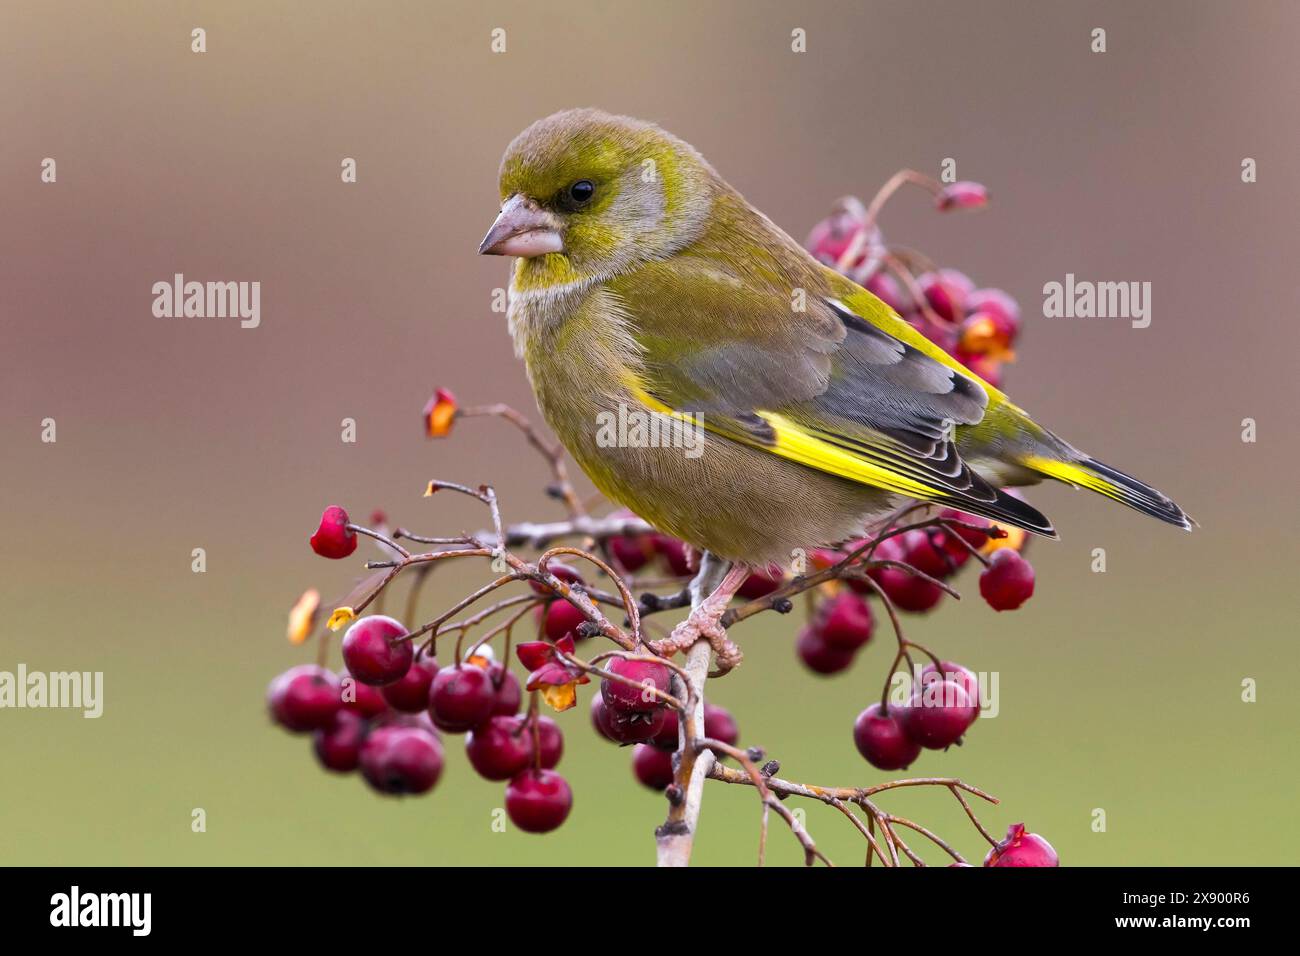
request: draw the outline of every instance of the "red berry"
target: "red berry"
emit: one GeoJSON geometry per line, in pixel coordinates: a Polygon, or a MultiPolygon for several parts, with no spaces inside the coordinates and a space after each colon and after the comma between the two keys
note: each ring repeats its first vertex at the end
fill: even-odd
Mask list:
{"type": "Polygon", "coordinates": [[[620,744],[635,743],[659,738],[663,734],[670,710],[662,708],[647,712],[628,712],[607,707],[601,695],[595,694],[592,701],[591,712],[592,723],[600,734],[611,741],[620,744]]]}
{"type": "Polygon", "coordinates": [[[935,199],[936,207],[942,211],[949,211],[957,209],[976,209],[985,206],[988,202],[988,191],[983,185],[970,181],[960,181],[945,185],[935,199]]]}
{"type": "Polygon", "coordinates": [[[332,727],[315,731],[313,738],[314,751],[320,763],[327,769],[335,772],[344,773],[357,769],[360,761],[360,754],[366,732],[366,721],[351,710],[341,709],[336,713],[332,727]]]}
{"type": "Polygon", "coordinates": [[[607,542],[610,552],[618,565],[627,573],[634,573],[644,567],[654,553],[654,543],[649,535],[640,535],[636,536],[618,536],[609,538],[607,542]]]}
{"type": "Polygon", "coordinates": [[[327,558],[338,559],[347,557],[353,553],[357,546],[357,534],[346,527],[350,522],[347,512],[339,506],[328,506],[323,513],[317,530],[309,539],[312,548],[317,554],[327,558]]]}
{"type": "Polygon", "coordinates": [[[959,351],[972,356],[985,356],[995,361],[1012,361],[1015,356],[1012,346],[1019,333],[1019,321],[999,313],[972,312],[961,324],[958,333],[959,351]]]}
{"type": "MultiPolygon", "coordinates": [[[[878,542],[871,554],[872,560],[902,561],[901,535],[893,535],[878,542]]],[[[865,541],[852,542],[851,550],[857,550],[865,541]]]]}
{"type": "Polygon", "coordinates": [[[470,730],[491,716],[496,700],[496,691],[486,670],[470,663],[443,667],[434,677],[429,694],[429,712],[434,724],[441,730],[458,733],[470,730]]]}
{"type": "MultiPolygon", "coordinates": [[[[957,541],[951,540],[955,534],[976,549],[982,548],[990,539],[986,532],[960,527],[955,527],[950,530],[945,528],[942,539],[944,548],[954,559],[963,560],[971,553],[957,541]]],[[[990,522],[983,518],[966,514],[952,509],[944,509],[940,514],[941,518],[949,519],[970,525],[971,524],[983,527],[991,527],[990,522]]]]}
{"type": "Polygon", "coordinates": [[[903,562],[937,579],[945,578],[957,569],[961,562],[951,558],[942,546],[942,541],[939,531],[932,535],[928,529],[915,529],[900,536],[901,553],[903,562]]]}
{"type": "Polygon", "coordinates": [[[376,717],[389,711],[389,706],[380,689],[370,685],[362,683],[349,675],[341,680],[342,694],[342,703],[344,708],[364,718],[376,717]]]}
{"type": "MultiPolygon", "coordinates": [[[[883,567],[869,570],[868,574],[881,588],[898,609],[921,613],[932,609],[943,596],[943,591],[935,585],[899,568],[883,567]]],[[[878,546],[872,560],[906,562],[906,556],[898,536],[883,540],[878,546]]]]}
{"type": "Polygon", "coordinates": [[[951,353],[957,348],[958,338],[956,329],[952,326],[945,323],[932,321],[925,313],[916,313],[908,319],[909,324],[932,342],[947,352],[951,353]]]}
{"type": "Polygon", "coordinates": [[[612,740],[606,728],[608,709],[605,705],[602,696],[598,693],[592,696],[589,713],[592,725],[598,734],[612,740]]]}
{"type": "Polygon", "coordinates": [[[685,543],[677,539],[662,535],[655,535],[653,541],[655,550],[662,556],[672,576],[685,576],[693,573],[690,567],[688,549],[685,543]]]}
{"type": "Polygon", "coordinates": [[[933,664],[928,664],[921,672],[920,679],[922,686],[936,680],[946,680],[955,683],[965,691],[973,706],[977,718],[980,711],[979,679],[975,673],[962,665],[947,661],[940,661],[941,670],[933,664]]]}
{"type": "Polygon", "coordinates": [[[920,689],[914,692],[907,705],[900,709],[899,720],[904,731],[910,739],[928,749],[943,749],[959,741],[978,715],[978,710],[965,690],[955,682],[931,680],[922,684],[920,689]]]}
{"type": "Polygon", "coordinates": [[[796,645],[796,650],[799,657],[807,667],[816,673],[826,675],[837,673],[849,667],[855,656],[855,650],[834,646],[826,642],[820,631],[811,625],[801,630],[796,645]]]}
{"type": "MultiPolygon", "coordinates": [[[[840,208],[814,226],[805,242],[805,246],[816,259],[828,265],[835,266],[858,234],[865,229],[864,210],[859,206],[840,208]]],[[[873,229],[862,248],[862,252],[850,266],[856,265],[865,259],[869,249],[883,242],[878,229],[873,229]]]]}
{"type": "Polygon", "coordinates": [[[918,613],[929,611],[938,604],[944,593],[938,586],[916,576],[896,568],[885,568],[876,570],[873,575],[897,608],[901,610],[918,613]]]}
{"type": "Polygon", "coordinates": [[[1016,300],[1003,290],[994,288],[986,288],[973,290],[966,298],[966,307],[969,314],[983,313],[1016,322],[1020,319],[1020,310],[1016,300]]]}
{"type": "Polygon", "coordinates": [[[895,710],[886,712],[877,701],[862,711],[856,719],[853,731],[854,741],[861,755],[873,766],[881,770],[890,771],[906,769],[920,754],[922,747],[908,737],[902,727],[895,710]]]}
{"type": "MultiPolygon", "coordinates": [[[[540,764],[545,769],[552,769],[558,764],[563,754],[564,747],[563,736],[558,724],[551,718],[544,716],[538,716],[537,739],[540,746],[540,764]]],[[[531,728],[529,732],[531,737],[531,728]]]]}
{"type": "Polygon", "coordinates": [[[882,270],[878,270],[865,280],[864,287],[900,315],[911,308],[910,300],[904,291],[901,285],[894,276],[882,270]]]}
{"type": "Polygon", "coordinates": [[[540,626],[544,626],[544,635],[552,642],[557,642],[567,634],[573,632],[577,637],[577,628],[586,621],[586,617],[577,607],[562,599],[555,599],[537,607],[535,614],[540,626]]]}
{"type": "Polygon", "coordinates": [[[747,600],[753,600],[766,596],[781,587],[783,580],[781,575],[773,575],[763,572],[753,572],[745,581],[736,592],[738,596],[747,600]]]}
{"type": "Polygon", "coordinates": [[[523,831],[533,833],[543,833],[556,829],[565,821],[572,807],[572,794],[569,786],[562,776],[551,770],[526,769],[515,776],[507,786],[505,796],[506,811],[512,822],[523,831]]]}
{"type": "Polygon", "coordinates": [[[990,850],[982,864],[986,867],[1059,867],[1059,858],[1055,850],[1045,838],[1026,831],[1023,823],[1016,823],[1009,827],[1006,838],[990,850]]]}
{"type": "MultiPolygon", "coordinates": [[[[661,749],[674,753],[679,747],[679,716],[676,710],[665,707],[661,712],[664,718],[660,730],[648,742],[661,749]]],[[[706,727],[706,735],[711,736],[708,732],[706,727]]]]}
{"type": "MultiPolygon", "coordinates": [[[[579,572],[571,566],[558,562],[553,562],[548,565],[548,570],[553,576],[571,586],[584,586],[585,582],[579,572]]],[[[536,580],[529,580],[530,587],[539,595],[550,597],[555,594],[550,587],[536,580]]]]}
{"type": "Polygon", "coordinates": [[[372,787],[381,793],[393,795],[416,794],[427,792],[436,784],[443,768],[443,752],[440,742],[428,731],[414,726],[390,725],[377,728],[369,734],[361,748],[360,765],[363,776],[372,787]]]}
{"type": "Polygon", "coordinates": [[[378,719],[377,723],[381,726],[400,726],[415,727],[427,733],[440,743],[442,742],[441,732],[433,723],[427,711],[413,715],[390,711],[389,713],[378,719]]]}
{"type": "Polygon", "coordinates": [[[330,728],[342,705],[340,683],[333,673],[315,665],[299,665],[277,676],[268,687],[267,701],[273,719],[286,729],[296,733],[330,728]]]}
{"type": "Polygon", "coordinates": [[[964,366],[976,376],[995,388],[1001,388],[1003,381],[1003,366],[1001,362],[986,355],[969,353],[959,348],[951,354],[964,366]]]}
{"type": "MultiPolygon", "coordinates": [[[[889,561],[902,562],[903,558],[900,536],[895,535],[879,541],[870,553],[871,561],[889,561]]],[[[866,582],[850,578],[845,580],[853,591],[865,595],[874,593],[874,589],[866,582]]],[[[871,569],[866,575],[879,583],[880,579],[880,569],[871,569]]],[[[856,551],[865,542],[852,542],[849,546],[849,551],[856,551]]],[[[867,557],[867,552],[863,552],[862,558],[867,557]]]]}
{"type": "Polygon", "coordinates": [[[492,713],[496,715],[513,715],[517,713],[522,701],[522,688],[517,677],[500,662],[493,662],[487,670],[496,691],[492,713]]]}
{"type": "Polygon", "coordinates": [[[837,563],[846,557],[847,551],[824,548],[818,548],[810,551],[808,557],[811,568],[815,570],[823,570],[837,563]]]}
{"type": "Polygon", "coordinates": [[[466,738],[466,754],[471,764],[479,775],[489,780],[508,780],[527,767],[531,761],[534,749],[531,731],[523,718],[512,716],[493,716],[473,729],[466,738]]]}
{"type": "MultiPolygon", "coordinates": [[[[551,769],[557,765],[563,753],[563,735],[557,723],[549,717],[538,716],[535,736],[532,721],[524,716],[507,717],[493,716],[470,732],[466,750],[471,762],[480,773],[489,779],[508,779],[533,761],[536,743],[541,751],[539,761],[542,768],[551,769]],[[486,766],[490,766],[494,754],[507,762],[513,759],[515,751],[522,746],[527,758],[508,772],[502,772],[497,776],[492,776],[481,767],[476,757],[476,750],[486,766]],[[502,740],[502,733],[508,731],[510,740],[502,740]]],[[[498,767],[503,771],[505,765],[498,763],[498,767]]]]}
{"type": "Polygon", "coordinates": [[[943,318],[950,322],[957,322],[965,315],[965,299],[974,289],[974,284],[967,276],[955,269],[941,269],[936,273],[927,273],[919,277],[917,281],[931,308],[943,318]]]}
{"type": "Polygon", "coordinates": [[[426,654],[414,660],[405,674],[395,682],[382,687],[381,692],[386,701],[396,710],[407,713],[419,713],[425,711],[428,705],[430,687],[438,669],[438,663],[430,656],[426,654]]]}
{"type": "Polygon", "coordinates": [[[739,739],[739,728],[732,714],[726,708],[712,704],[706,701],[704,705],[704,733],[707,737],[731,745],[735,745],[739,739]]]}
{"type": "Polygon", "coordinates": [[[661,791],[673,782],[672,753],[648,744],[637,744],[634,751],[633,762],[633,770],[638,780],[647,787],[661,791]]]}
{"type": "Polygon", "coordinates": [[[409,640],[400,640],[408,634],[404,626],[393,618],[382,615],[370,615],[354,622],[345,634],[342,644],[342,655],[349,672],[360,682],[380,687],[398,681],[411,666],[415,654],[409,640]]]}
{"type": "Polygon", "coordinates": [[[670,689],[671,671],[664,665],[656,662],[613,658],[605,667],[609,672],[620,676],[633,683],[629,684],[604,678],[601,683],[601,694],[607,706],[612,710],[626,712],[645,712],[661,709],[663,705],[660,698],[650,692],[650,687],[664,692],[670,689]]]}
{"type": "Polygon", "coordinates": [[[996,610],[1000,611],[1017,609],[1033,595],[1035,579],[1033,567],[1019,553],[1009,548],[1002,548],[995,551],[990,558],[990,565],[981,573],[979,583],[980,592],[988,604],[996,610]]]}
{"type": "Polygon", "coordinates": [[[843,591],[824,601],[818,608],[814,625],[822,640],[829,646],[848,651],[855,651],[867,643],[872,636],[873,622],[871,611],[866,601],[851,591],[843,591]]]}

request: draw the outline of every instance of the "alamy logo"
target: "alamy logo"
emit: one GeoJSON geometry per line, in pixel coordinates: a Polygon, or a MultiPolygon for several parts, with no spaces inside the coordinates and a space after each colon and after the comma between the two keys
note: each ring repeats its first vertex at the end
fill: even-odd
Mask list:
{"type": "Polygon", "coordinates": [[[1050,281],[1043,286],[1044,303],[1043,314],[1045,318],[1129,318],[1133,328],[1147,328],[1151,321],[1151,282],[1094,282],[1086,280],[1076,280],[1073,273],[1066,273],[1065,282],[1050,281]]]}
{"type": "Polygon", "coordinates": [[[151,893],[82,893],[77,885],[73,885],[68,893],[56,893],[51,898],[50,925],[56,927],[131,927],[134,936],[149,936],[151,929],[151,893]]]}
{"type": "Polygon", "coordinates": [[[103,672],[29,672],[25,664],[20,663],[16,672],[0,671],[0,708],[59,708],[82,709],[84,718],[99,718],[103,711],[103,672]]]}
{"type": "Polygon", "coordinates": [[[185,281],[183,273],[176,273],[171,282],[161,281],[153,283],[152,292],[155,297],[152,309],[154,317],[220,318],[239,317],[241,328],[257,328],[260,323],[260,281],[211,281],[207,282],[185,281]]]}
{"type": "Polygon", "coordinates": [[[703,453],[704,431],[700,416],[692,413],[676,413],[670,416],[642,408],[631,409],[624,403],[620,403],[616,411],[601,411],[596,416],[596,444],[602,448],[682,448],[685,458],[696,459],[703,453]]]}

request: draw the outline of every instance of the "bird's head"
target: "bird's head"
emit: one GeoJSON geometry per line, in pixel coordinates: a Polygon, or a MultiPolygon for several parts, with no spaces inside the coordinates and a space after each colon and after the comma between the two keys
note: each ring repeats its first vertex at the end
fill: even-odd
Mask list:
{"type": "Polygon", "coordinates": [[[520,257],[515,279],[529,285],[547,285],[615,274],[642,262],[670,256],[693,241],[705,227],[713,195],[714,172],[692,147],[654,125],[588,108],[559,112],[530,125],[508,146],[500,168],[501,211],[479,248],[480,253],[520,257]]]}

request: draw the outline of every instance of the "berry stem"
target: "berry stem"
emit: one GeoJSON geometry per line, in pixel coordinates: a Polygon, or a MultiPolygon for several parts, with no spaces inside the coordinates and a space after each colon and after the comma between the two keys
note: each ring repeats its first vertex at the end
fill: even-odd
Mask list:
{"type": "Polygon", "coordinates": [[[883,260],[886,266],[902,283],[917,306],[930,322],[934,323],[941,327],[955,324],[939,314],[929,303],[928,299],[910,270],[904,262],[892,253],[887,253],[883,260]]]}
{"type": "Polygon", "coordinates": [[[534,770],[538,771],[542,769],[541,761],[542,757],[538,716],[539,708],[538,700],[539,696],[538,691],[530,691],[530,699],[527,719],[533,742],[533,756],[534,770]]]}
{"type": "Polygon", "coordinates": [[[498,417],[513,425],[523,433],[527,440],[547,461],[554,479],[554,485],[572,517],[586,516],[588,510],[577,494],[568,476],[562,446],[557,442],[548,442],[526,417],[511,406],[502,402],[488,405],[467,407],[458,411],[459,417],[490,416],[498,417]]]}
{"type": "Polygon", "coordinates": [[[504,632],[506,636],[506,644],[503,655],[503,660],[508,658],[510,647],[510,634],[513,627],[520,619],[530,612],[537,602],[535,599],[527,603],[503,622],[495,626],[480,637],[468,650],[467,654],[472,656],[477,650],[497,635],[504,632]]]}
{"type": "Polygon", "coordinates": [[[939,195],[943,187],[931,177],[911,169],[902,169],[895,173],[876,193],[862,217],[863,227],[854,236],[836,264],[837,271],[843,271],[853,264],[864,250],[870,234],[882,209],[889,199],[905,185],[914,185],[925,189],[935,196],[939,195]]]}

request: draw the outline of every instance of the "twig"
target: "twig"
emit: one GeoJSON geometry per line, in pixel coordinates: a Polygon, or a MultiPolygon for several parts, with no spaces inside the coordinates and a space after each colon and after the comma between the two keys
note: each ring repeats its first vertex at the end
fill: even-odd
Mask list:
{"type": "MultiPolygon", "coordinates": [[[[655,831],[658,866],[688,866],[700,812],[704,781],[717,761],[712,750],[697,750],[693,742],[703,737],[704,715],[704,686],[707,679],[711,649],[707,639],[700,638],[687,651],[685,667],[686,678],[674,674],[673,686],[677,696],[686,698],[686,706],[679,717],[679,747],[676,757],[673,788],[680,799],[671,802],[667,820],[655,831]]],[[[710,555],[705,555],[691,587],[693,607],[702,603],[711,591],[713,585],[726,571],[725,563],[720,564],[710,555]]]]}
{"type": "Polygon", "coordinates": [[[528,442],[541,453],[548,463],[553,475],[558,496],[565,502],[571,517],[585,516],[588,510],[577,494],[568,476],[562,446],[543,437],[527,418],[512,407],[502,402],[488,405],[468,407],[458,410],[457,416],[470,417],[487,415],[501,418],[518,428],[525,436],[528,442]]]}
{"type": "MultiPolygon", "coordinates": [[[[784,805],[767,784],[767,780],[746,751],[710,738],[703,738],[696,742],[697,749],[709,751],[731,757],[740,762],[752,785],[757,791],[765,807],[775,811],[787,824],[803,848],[805,855],[805,865],[810,866],[818,859],[829,866],[834,865],[816,846],[811,836],[795,815],[784,805]]],[[[715,763],[711,771],[722,765],[715,763]]]]}
{"type": "MultiPolygon", "coordinates": [[[[929,786],[943,787],[953,793],[974,825],[985,839],[994,844],[995,840],[980,822],[962,793],[970,793],[995,805],[999,801],[989,794],[956,778],[914,778],[891,781],[868,788],[824,787],[794,782],[774,776],[761,777],[762,788],[775,796],[795,796],[818,800],[839,810],[849,818],[868,843],[867,866],[876,855],[887,865],[897,866],[900,852],[916,865],[925,865],[923,859],[896,833],[895,824],[906,827],[925,836],[960,862],[966,861],[951,845],[929,829],[907,818],[890,813],[879,807],[872,798],[878,794],[906,787],[929,786]],[[865,826],[850,810],[849,805],[858,805],[870,815],[865,826]],[[883,849],[874,834],[877,825],[885,842],[883,849]]],[[[721,764],[714,764],[709,771],[709,778],[732,784],[759,786],[753,775],[746,770],[736,770],[721,764]]],[[[727,747],[724,751],[729,757],[744,753],[727,747]]]]}

